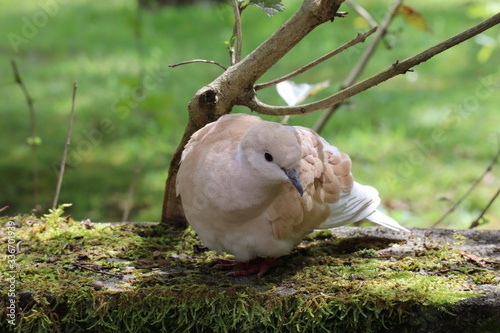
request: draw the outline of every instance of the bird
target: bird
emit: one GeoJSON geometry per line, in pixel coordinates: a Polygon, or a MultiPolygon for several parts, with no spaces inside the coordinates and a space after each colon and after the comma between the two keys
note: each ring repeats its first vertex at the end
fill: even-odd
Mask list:
{"type": "Polygon", "coordinates": [[[327,229],[367,220],[397,231],[409,232],[406,228],[377,209],[381,200],[375,188],[355,182],[351,171],[352,163],[350,157],[328,142],[311,129],[299,126],[289,126],[266,120],[254,115],[244,114],[228,114],[204,126],[193,134],[183,150],[176,180],[176,192],[180,199],[186,220],[198,235],[205,246],[219,254],[232,254],[236,260],[221,259],[217,269],[241,269],[227,274],[236,276],[255,274],[260,277],[276,264],[276,260],[292,251],[305,237],[316,229],[327,229]]]}

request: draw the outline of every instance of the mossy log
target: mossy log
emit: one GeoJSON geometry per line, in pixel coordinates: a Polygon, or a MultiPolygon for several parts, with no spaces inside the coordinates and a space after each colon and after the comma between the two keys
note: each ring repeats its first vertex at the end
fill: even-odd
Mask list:
{"type": "Polygon", "coordinates": [[[0,238],[7,250],[1,250],[1,289],[3,302],[0,332],[317,332],[483,332],[498,332],[500,325],[500,230],[485,230],[414,229],[407,235],[376,227],[345,227],[314,233],[262,277],[229,277],[213,268],[218,256],[204,247],[192,230],[180,231],[167,230],[151,224],[94,224],[61,217],[62,209],[39,219],[32,216],[3,217],[0,238]]]}

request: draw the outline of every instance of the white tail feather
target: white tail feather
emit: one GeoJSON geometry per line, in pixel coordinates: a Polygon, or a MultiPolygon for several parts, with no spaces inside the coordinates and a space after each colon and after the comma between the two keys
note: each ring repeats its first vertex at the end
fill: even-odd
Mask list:
{"type": "Polygon", "coordinates": [[[402,231],[409,232],[409,230],[402,226],[396,221],[390,217],[381,212],[377,210],[376,209],[373,213],[366,217],[366,219],[370,221],[391,229],[397,231],[402,231]]]}
{"type": "Polygon", "coordinates": [[[350,192],[345,192],[337,202],[333,204],[329,204],[331,212],[330,217],[318,227],[323,229],[332,228],[354,223],[365,219],[397,231],[409,231],[393,219],[386,215],[376,209],[380,203],[378,192],[375,188],[354,182],[353,187],[350,192]]]}

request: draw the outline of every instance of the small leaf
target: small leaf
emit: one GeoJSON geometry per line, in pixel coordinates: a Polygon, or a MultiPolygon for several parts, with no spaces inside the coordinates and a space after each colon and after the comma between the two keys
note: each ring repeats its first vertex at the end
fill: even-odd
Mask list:
{"type": "Polygon", "coordinates": [[[281,2],[281,0],[250,0],[249,3],[254,5],[260,8],[265,11],[268,16],[271,17],[277,13],[283,11],[284,11],[285,8],[281,2]]]}
{"type": "Polygon", "coordinates": [[[41,139],[41,138],[37,136],[35,137],[28,137],[26,141],[30,146],[37,146],[41,145],[42,140],[41,139]]]}
{"type": "Polygon", "coordinates": [[[429,27],[425,19],[421,13],[408,6],[404,5],[400,5],[397,10],[397,13],[403,16],[407,23],[415,28],[432,32],[432,31],[429,27]]]}
{"type": "Polygon", "coordinates": [[[483,216],[477,221],[479,226],[487,224],[490,222],[488,219],[483,216]]]}

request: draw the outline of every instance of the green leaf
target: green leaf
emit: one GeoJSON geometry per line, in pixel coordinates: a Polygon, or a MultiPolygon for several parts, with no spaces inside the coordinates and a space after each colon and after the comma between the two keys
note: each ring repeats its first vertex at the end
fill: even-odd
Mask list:
{"type": "Polygon", "coordinates": [[[274,15],[279,12],[284,11],[285,7],[284,6],[281,2],[281,0],[250,0],[248,3],[256,6],[262,9],[270,18],[274,15]]]}
{"type": "Polygon", "coordinates": [[[489,223],[489,220],[483,216],[484,217],[482,217],[478,220],[478,224],[479,226],[484,225],[489,223]]]}
{"type": "Polygon", "coordinates": [[[42,141],[40,137],[36,136],[37,137],[28,137],[26,140],[27,144],[31,146],[37,146],[41,145],[42,141]]]}

